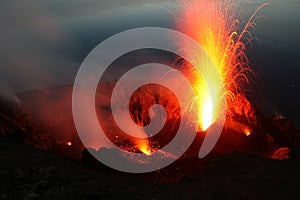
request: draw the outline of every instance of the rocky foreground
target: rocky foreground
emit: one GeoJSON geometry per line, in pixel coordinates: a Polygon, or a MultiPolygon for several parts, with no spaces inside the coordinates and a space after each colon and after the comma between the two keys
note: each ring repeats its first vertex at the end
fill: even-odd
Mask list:
{"type": "MultiPolygon", "coordinates": [[[[142,175],[122,173],[108,168],[93,160],[88,154],[84,154],[83,148],[74,126],[71,109],[71,97],[72,91],[70,87],[55,88],[48,93],[33,91],[18,95],[22,102],[22,106],[16,109],[0,102],[0,199],[151,199],[300,199],[300,146],[299,142],[300,134],[286,118],[279,117],[271,119],[265,117],[254,110],[249,101],[243,98],[239,101],[243,105],[240,110],[235,110],[237,121],[227,124],[227,128],[232,131],[222,134],[213,154],[201,160],[194,156],[186,156],[168,167],[159,171],[142,175]],[[239,128],[242,124],[253,129],[250,135],[246,135],[239,128]]],[[[200,140],[195,139],[196,143],[200,140]]]]}
{"type": "Polygon", "coordinates": [[[297,145],[292,148],[292,153],[289,159],[282,160],[278,160],[260,157],[254,154],[234,152],[229,154],[211,156],[205,163],[197,161],[182,161],[183,164],[178,164],[176,169],[179,173],[188,169],[190,172],[181,175],[179,179],[167,179],[171,177],[165,171],[162,175],[158,172],[146,175],[138,175],[121,173],[99,166],[95,167],[83,165],[82,163],[62,158],[9,138],[0,137],[0,199],[121,199],[299,199],[300,195],[299,184],[300,186],[300,146],[297,145]]]}

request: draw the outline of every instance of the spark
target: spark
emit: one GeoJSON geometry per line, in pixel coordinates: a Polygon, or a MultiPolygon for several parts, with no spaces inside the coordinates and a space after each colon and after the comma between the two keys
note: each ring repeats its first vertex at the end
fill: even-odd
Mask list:
{"type": "MultiPolygon", "coordinates": [[[[188,35],[197,41],[201,45],[216,67],[224,85],[225,92],[221,90],[221,85],[216,85],[214,91],[209,91],[205,82],[212,84],[217,82],[216,74],[212,74],[207,70],[199,76],[195,74],[200,72],[194,69],[187,73],[193,80],[193,88],[196,95],[192,101],[197,103],[198,126],[203,132],[207,129],[217,120],[222,108],[220,99],[225,97],[226,101],[226,112],[231,107],[236,95],[240,93],[245,93],[245,86],[249,84],[249,77],[253,72],[249,65],[249,61],[245,52],[247,45],[251,44],[252,38],[251,31],[255,26],[255,16],[259,10],[269,3],[265,3],[258,7],[243,25],[243,17],[240,13],[241,9],[239,0],[227,0],[223,1],[209,0],[193,0],[191,1],[183,1],[181,13],[177,21],[178,29],[182,32],[188,35]]],[[[193,66],[198,67],[204,64],[204,61],[200,59],[197,53],[189,51],[190,47],[183,43],[184,52],[194,59],[193,66]]]]}
{"type": "Polygon", "coordinates": [[[72,144],[72,142],[71,141],[67,141],[66,144],[67,146],[71,146],[72,144]]]}
{"type": "Polygon", "coordinates": [[[245,129],[244,132],[247,137],[251,135],[251,130],[247,129],[245,129]]]}

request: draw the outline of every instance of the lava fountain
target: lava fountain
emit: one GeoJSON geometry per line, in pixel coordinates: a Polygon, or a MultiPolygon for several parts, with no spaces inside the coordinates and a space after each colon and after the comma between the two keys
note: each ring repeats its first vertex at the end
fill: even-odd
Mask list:
{"type": "MultiPolygon", "coordinates": [[[[217,119],[220,113],[221,105],[220,99],[225,97],[226,101],[226,110],[229,116],[236,100],[236,95],[241,93],[245,95],[245,89],[249,82],[249,78],[253,71],[251,70],[247,56],[245,52],[247,45],[251,44],[252,38],[251,31],[255,26],[255,16],[259,10],[269,3],[265,3],[258,7],[248,19],[249,20],[244,22],[245,15],[241,11],[241,2],[238,0],[227,0],[223,1],[209,0],[193,0],[191,1],[183,1],[180,14],[177,18],[177,26],[180,31],[188,35],[198,42],[202,46],[217,68],[218,72],[222,79],[225,90],[220,90],[220,86],[216,85],[213,91],[209,91],[206,86],[207,81],[212,85],[216,79],[215,74],[211,74],[208,70],[202,72],[201,77],[194,74],[195,70],[188,72],[186,76],[193,77],[193,88],[196,95],[191,101],[191,109],[193,103],[197,102],[198,123],[200,131],[204,131],[210,127],[217,119]]],[[[193,66],[196,67],[204,63],[198,57],[196,52],[189,51],[190,47],[183,42],[182,46],[185,53],[194,58],[193,66]]]]}
{"type": "MultiPolygon", "coordinates": [[[[200,72],[200,66],[205,64],[198,52],[194,52],[191,47],[182,41],[178,41],[178,46],[191,60],[178,67],[192,85],[195,94],[192,98],[186,94],[184,100],[179,102],[175,94],[169,89],[161,85],[150,83],[140,87],[130,95],[130,101],[125,102],[123,97],[127,95],[126,91],[120,91],[118,98],[122,109],[126,110],[125,115],[129,113],[131,121],[140,126],[138,130],[146,136],[144,127],[150,123],[151,118],[162,122],[159,112],[154,112],[156,118],[152,118],[150,110],[154,104],[162,105],[166,111],[165,124],[159,132],[148,137],[135,137],[127,134],[118,127],[113,118],[111,107],[111,99],[112,93],[118,79],[109,80],[106,76],[99,83],[95,99],[98,121],[106,134],[107,138],[119,148],[128,152],[138,153],[141,157],[155,155],[173,159],[177,159],[176,155],[162,150],[175,136],[181,121],[181,114],[187,110],[198,115],[197,120],[199,131],[205,133],[217,120],[224,109],[220,99],[226,98],[226,110],[227,115],[224,134],[220,136],[220,144],[216,145],[215,152],[226,153],[234,150],[256,152],[263,156],[279,159],[288,159],[289,147],[297,141],[300,135],[299,131],[293,128],[290,121],[282,117],[270,119],[255,111],[251,104],[245,97],[247,87],[254,73],[250,67],[245,51],[252,40],[251,31],[255,28],[256,15],[259,10],[269,3],[262,4],[247,18],[241,11],[240,1],[236,0],[192,0],[181,3],[181,11],[177,17],[177,29],[191,37],[201,45],[210,59],[217,68],[218,74],[213,74],[209,69],[210,65],[200,72]],[[181,113],[181,102],[189,102],[181,113]],[[225,91],[217,84],[220,77],[222,81],[225,91]],[[207,88],[213,84],[213,90],[207,88]],[[227,132],[226,127],[231,130],[227,132]]],[[[92,159],[87,149],[92,149],[100,153],[115,152],[116,148],[109,146],[104,142],[91,137],[88,145],[84,145],[79,137],[74,123],[72,109],[72,87],[67,86],[49,89],[47,93],[39,91],[30,91],[18,94],[22,104],[12,116],[7,116],[0,113],[0,135],[5,135],[17,133],[28,143],[62,156],[94,164],[92,159]]],[[[160,64],[171,65],[182,59],[175,54],[170,56],[160,50],[159,57],[151,51],[142,51],[140,52],[131,52],[114,62],[106,72],[108,76],[114,72],[114,66],[119,67],[116,77],[120,78],[122,74],[133,67],[132,62],[137,66],[147,63],[154,63],[158,60],[160,64]]],[[[204,134],[198,134],[190,148],[182,157],[183,159],[198,158],[199,147],[203,142],[204,134]]],[[[88,128],[87,134],[98,134],[91,118],[85,113],[80,113],[85,120],[83,124],[88,128]]],[[[176,76],[167,79],[169,85],[181,87],[181,83],[176,76]]],[[[82,106],[84,111],[90,102],[82,98],[82,106]]],[[[136,160],[138,156],[132,157],[126,157],[120,154],[120,158],[136,160]]],[[[188,125],[190,118],[186,117],[182,121],[188,125]]],[[[121,85],[131,85],[135,80],[121,85]]],[[[184,137],[190,135],[184,132],[184,137]]],[[[177,173],[180,168],[175,168],[177,173]]],[[[185,94],[185,90],[179,90],[185,94]]],[[[127,126],[131,130],[132,126],[127,126]]],[[[186,171],[191,171],[189,167],[186,171]]]]}

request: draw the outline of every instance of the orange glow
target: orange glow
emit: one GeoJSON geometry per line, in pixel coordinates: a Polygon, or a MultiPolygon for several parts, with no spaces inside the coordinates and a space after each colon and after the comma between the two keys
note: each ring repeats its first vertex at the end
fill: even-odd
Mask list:
{"type": "Polygon", "coordinates": [[[251,135],[252,131],[252,129],[248,126],[244,124],[237,121],[231,120],[227,120],[226,122],[226,126],[227,128],[236,132],[245,134],[247,137],[251,135]]]}
{"type": "Polygon", "coordinates": [[[244,132],[247,137],[251,135],[251,130],[247,129],[245,129],[244,132]]]}
{"type": "MultiPolygon", "coordinates": [[[[217,82],[216,74],[209,73],[209,70],[202,72],[201,77],[195,75],[194,71],[187,73],[193,78],[193,87],[196,97],[190,102],[197,102],[198,127],[203,131],[209,128],[217,119],[221,110],[221,99],[225,97],[227,104],[226,110],[232,106],[231,103],[235,100],[235,96],[239,93],[244,93],[244,88],[249,81],[249,76],[252,72],[249,66],[249,62],[245,53],[246,46],[251,42],[252,37],[250,31],[255,25],[253,18],[259,10],[268,3],[261,5],[249,18],[245,23],[239,23],[243,21],[240,10],[239,0],[226,0],[222,1],[210,0],[192,0],[183,2],[183,9],[179,17],[177,22],[179,30],[196,40],[203,48],[216,67],[224,85],[225,93],[221,89],[221,85],[215,85],[215,91],[209,91],[207,87],[207,83],[212,84],[217,82]]],[[[202,58],[200,59],[196,52],[189,51],[190,47],[185,44],[182,44],[187,55],[192,56],[194,61],[193,66],[197,67],[205,64],[202,58]]]]}
{"type": "Polygon", "coordinates": [[[139,147],[140,151],[147,155],[151,155],[152,153],[150,148],[147,143],[143,143],[139,145],[139,147]]]}
{"type": "Polygon", "coordinates": [[[211,124],[212,124],[213,118],[213,105],[211,99],[212,98],[207,97],[207,98],[204,102],[203,106],[203,110],[201,118],[202,120],[202,129],[204,130],[208,129],[211,124]]]}
{"type": "Polygon", "coordinates": [[[72,144],[72,142],[68,141],[66,143],[67,146],[71,146],[72,144]]]}

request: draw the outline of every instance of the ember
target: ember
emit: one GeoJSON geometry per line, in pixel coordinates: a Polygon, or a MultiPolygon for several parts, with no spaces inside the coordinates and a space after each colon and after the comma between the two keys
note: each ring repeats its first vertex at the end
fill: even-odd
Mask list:
{"type": "MultiPolygon", "coordinates": [[[[204,131],[213,123],[216,121],[222,108],[220,100],[225,95],[227,102],[227,112],[233,108],[233,104],[238,100],[236,96],[241,93],[245,93],[245,88],[249,81],[249,75],[254,72],[251,70],[245,50],[247,46],[252,41],[250,30],[255,27],[254,17],[259,10],[268,4],[266,3],[262,5],[253,13],[245,24],[241,24],[243,16],[240,16],[239,1],[235,0],[218,1],[210,0],[205,1],[199,0],[193,0],[191,1],[184,1],[182,13],[179,14],[178,23],[179,30],[195,39],[205,50],[216,66],[221,77],[225,88],[224,95],[220,85],[215,85],[215,91],[207,91],[206,83],[216,84],[216,76],[208,71],[200,77],[196,77],[194,81],[194,88],[196,95],[194,101],[198,102],[198,117],[200,130],[204,131]]],[[[192,54],[194,59],[194,66],[206,65],[204,61],[200,59],[196,52],[191,52],[186,44],[182,44],[186,54],[192,54]]],[[[186,75],[190,77],[193,70],[186,75]]],[[[248,130],[245,134],[249,134],[248,130]]]]}
{"type": "Polygon", "coordinates": [[[68,6],[68,1],[58,7],[57,1],[28,1],[25,7],[12,0],[0,6],[6,12],[1,35],[4,39],[1,63],[0,96],[0,199],[208,199],[299,199],[300,193],[298,186],[300,178],[300,127],[297,89],[300,85],[296,67],[300,62],[297,34],[300,4],[295,0],[273,1],[272,5],[254,0],[221,0],[129,1],[91,1],[68,6]]]}
{"type": "MultiPolygon", "coordinates": [[[[245,24],[241,24],[242,18],[239,13],[239,5],[237,0],[219,1],[208,0],[206,1],[195,0],[184,3],[177,25],[180,30],[193,38],[202,46],[217,68],[225,88],[225,92],[220,90],[220,85],[215,85],[215,91],[209,91],[205,83],[214,84],[216,77],[208,72],[200,75],[196,68],[204,64],[198,57],[196,52],[189,52],[189,46],[181,44],[185,53],[194,56],[194,63],[183,62],[182,68],[187,69],[182,73],[191,81],[196,96],[190,100],[190,106],[183,111],[197,113],[198,133],[193,144],[182,158],[198,158],[197,154],[205,136],[210,127],[216,122],[223,108],[220,103],[220,99],[226,97],[226,122],[219,141],[213,151],[219,153],[227,153],[235,150],[250,152],[255,152],[262,156],[279,159],[289,158],[290,148],[297,140],[300,132],[293,128],[291,122],[285,118],[278,116],[274,118],[264,116],[247,98],[246,89],[249,85],[253,72],[250,67],[245,51],[246,47],[251,41],[250,29],[254,28],[254,17],[259,10],[268,4],[261,5],[253,14],[245,24]]],[[[98,151],[103,147],[113,151],[113,148],[108,147],[101,141],[90,141],[90,145],[84,147],[77,134],[73,121],[71,103],[72,87],[65,86],[51,89],[46,93],[39,91],[33,91],[17,94],[23,103],[12,118],[0,115],[1,121],[19,129],[26,142],[35,146],[69,158],[80,160],[84,148],[92,148],[98,151]],[[36,100],[36,104],[31,103],[36,100]]],[[[117,147],[128,152],[133,152],[146,157],[157,153],[168,158],[177,158],[171,153],[160,149],[165,146],[173,139],[180,124],[181,112],[178,100],[173,92],[164,86],[153,84],[144,85],[136,90],[131,96],[130,102],[126,102],[129,108],[129,114],[133,122],[140,126],[142,134],[151,120],[151,113],[148,109],[157,104],[162,105],[167,113],[165,123],[159,133],[143,138],[130,137],[121,131],[114,122],[110,107],[110,95],[116,83],[113,81],[99,82],[100,88],[95,97],[98,122],[105,131],[107,136],[117,147]]],[[[172,57],[168,63],[170,65],[174,64],[179,58],[172,57]]],[[[1,135],[8,132],[0,127],[1,135]]],[[[85,121],[88,127],[89,118],[85,121]]],[[[135,62],[141,62],[136,57],[135,62]]],[[[177,79],[172,82],[176,84],[177,79]]],[[[118,99],[122,101],[122,96],[118,99]]],[[[95,128],[91,126],[91,131],[95,128]]],[[[164,58],[162,54],[160,58],[164,58]]]]}
{"type": "Polygon", "coordinates": [[[73,143],[69,141],[67,142],[66,143],[67,146],[71,146],[72,144],[73,143]]]}

